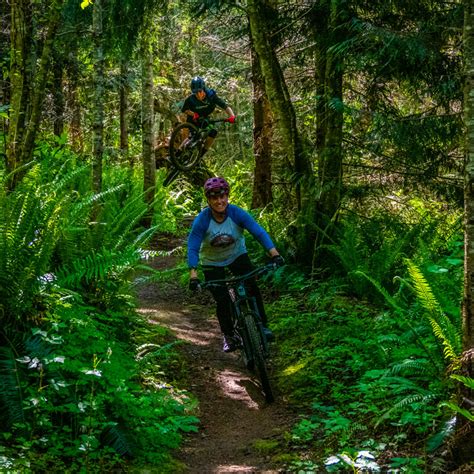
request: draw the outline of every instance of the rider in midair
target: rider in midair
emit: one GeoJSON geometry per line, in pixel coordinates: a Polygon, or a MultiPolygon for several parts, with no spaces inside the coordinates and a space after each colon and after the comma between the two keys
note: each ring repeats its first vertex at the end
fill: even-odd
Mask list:
{"type": "MultiPolygon", "coordinates": [[[[214,89],[206,88],[205,80],[199,76],[195,76],[191,81],[191,94],[185,100],[181,110],[187,117],[187,121],[199,125],[218,107],[226,112],[229,118],[228,121],[234,123],[236,117],[231,107],[223,100],[219,97],[214,89]]],[[[203,156],[211,146],[217,134],[217,130],[211,130],[204,146],[202,153],[203,156]]]]}

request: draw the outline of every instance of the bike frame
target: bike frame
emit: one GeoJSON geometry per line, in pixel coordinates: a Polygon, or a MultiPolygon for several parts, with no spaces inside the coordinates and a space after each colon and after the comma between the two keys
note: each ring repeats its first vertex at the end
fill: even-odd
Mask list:
{"type": "Polygon", "coordinates": [[[274,264],[268,264],[258,268],[246,274],[232,277],[227,279],[207,281],[202,284],[203,288],[216,287],[226,288],[229,293],[232,303],[232,316],[234,328],[241,337],[244,344],[244,348],[247,352],[247,348],[244,340],[245,336],[245,326],[244,315],[251,313],[256,316],[256,324],[262,339],[265,355],[268,355],[268,342],[263,332],[263,325],[256,301],[255,297],[248,295],[245,285],[245,281],[258,275],[266,273],[274,269],[274,264]]]}

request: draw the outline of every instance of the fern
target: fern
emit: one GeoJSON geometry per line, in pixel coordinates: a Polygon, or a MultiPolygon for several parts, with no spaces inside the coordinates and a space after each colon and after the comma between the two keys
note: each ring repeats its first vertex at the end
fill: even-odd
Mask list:
{"type": "Polygon", "coordinates": [[[420,301],[425,309],[431,314],[437,313],[442,311],[438,303],[433,294],[429,285],[424,276],[420,270],[412,261],[407,259],[406,259],[409,274],[415,290],[417,296],[420,301]]]}
{"type": "Polygon", "coordinates": [[[73,262],[71,266],[65,266],[57,274],[58,283],[69,287],[79,285],[83,280],[87,283],[106,279],[111,271],[115,270],[119,273],[130,268],[139,261],[140,257],[138,250],[130,247],[119,253],[111,250],[104,250],[100,253],[91,253],[84,258],[73,262]]]}
{"type": "MultiPolygon", "coordinates": [[[[431,392],[427,393],[419,393],[411,394],[407,396],[400,400],[396,403],[379,418],[375,424],[375,427],[378,427],[382,422],[388,418],[394,413],[399,410],[406,407],[411,406],[416,403],[427,405],[436,400],[439,396],[438,394],[431,392]]],[[[415,387],[419,390],[421,388],[415,387]]]]}
{"type": "Polygon", "coordinates": [[[426,359],[407,359],[397,364],[395,364],[391,367],[390,372],[395,375],[401,374],[410,375],[416,374],[417,375],[424,375],[429,372],[430,367],[426,359]]]}
{"type": "Polygon", "coordinates": [[[462,376],[457,374],[453,374],[452,373],[451,378],[460,382],[470,389],[474,389],[474,379],[469,377],[462,376]]]}
{"type": "Polygon", "coordinates": [[[125,430],[119,427],[118,423],[109,423],[109,425],[103,432],[101,436],[102,442],[106,445],[111,447],[116,452],[120,455],[129,457],[133,456],[134,450],[132,447],[132,444],[125,430]]]}
{"type": "Polygon", "coordinates": [[[19,376],[20,370],[14,352],[10,347],[0,347],[0,375],[1,381],[0,388],[0,417],[4,429],[10,429],[16,423],[24,423],[25,417],[23,402],[22,384],[20,382],[19,376]]]}
{"type": "Polygon", "coordinates": [[[412,282],[414,290],[418,299],[427,313],[426,316],[432,328],[434,334],[442,344],[444,357],[452,363],[454,367],[458,367],[460,363],[459,359],[462,347],[461,332],[450,320],[443,311],[433,294],[431,288],[419,268],[411,261],[407,260],[408,271],[412,282]]]}

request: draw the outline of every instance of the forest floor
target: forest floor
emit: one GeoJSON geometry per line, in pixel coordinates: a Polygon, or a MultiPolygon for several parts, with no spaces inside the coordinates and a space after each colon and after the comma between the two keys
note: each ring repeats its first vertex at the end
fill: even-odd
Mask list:
{"type": "MultiPolygon", "coordinates": [[[[169,328],[178,340],[183,341],[180,345],[187,368],[188,387],[184,387],[198,399],[199,406],[197,415],[200,419],[199,432],[187,436],[181,450],[174,456],[186,466],[184,472],[204,474],[219,473],[276,473],[285,472],[284,468],[276,466],[275,459],[261,447],[281,438],[294,422],[295,415],[276,394],[276,402],[267,405],[259,388],[256,375],[246,370],[238,353],[225,354],[222,350],[222,340],[210,297],[205,293],[191,296],[176,280],[149,284],[140,290],[140,313],[149,321],[169,328]]],[[[151,266],[157,269],[174,268],[176,257],[155,257],[151,262],[151,266]]]]}

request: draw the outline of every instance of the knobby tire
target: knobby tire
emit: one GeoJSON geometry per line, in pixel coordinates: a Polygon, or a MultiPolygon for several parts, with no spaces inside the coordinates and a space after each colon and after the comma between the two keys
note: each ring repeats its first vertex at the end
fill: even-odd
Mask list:
{"type": "Polygon", "coordinates": [[[198,162],[200,160],[202,144],[199,142],[183,143],[199,133],[199,129],[194,125],[190,123],[180,123],[173,131],[170,138],[169,151],[171,161],[175,167],[181,171],[187,171],[193,168],[198,162]]]}
{"type": "Polygon", "coordinates": [[[253,354],[254,363],[261,382],[266,401],[270,403],[274,401],[274,398],[268,375],[267,367],[266,367],[263,343],[261,334],[257,326],[256,320],[257,316],[251,312],[244,315],[244,318],[249,339],[250,347],[253,354]]]}

